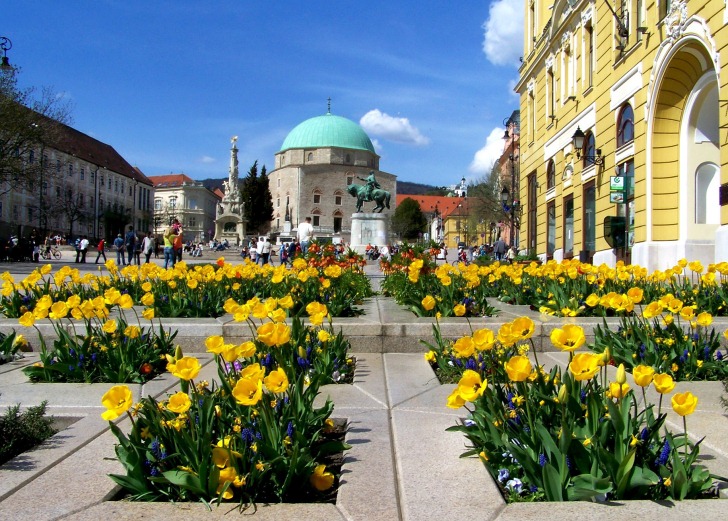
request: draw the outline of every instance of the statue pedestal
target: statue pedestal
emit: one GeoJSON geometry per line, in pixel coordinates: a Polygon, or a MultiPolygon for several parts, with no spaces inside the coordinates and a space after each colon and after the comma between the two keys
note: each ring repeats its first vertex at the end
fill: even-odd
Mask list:
{"type": "Polygon", "coordinates": [[[364,254],[367,244],[381,248],[389,243],[387,226],[388,222],[388,216],[380,213],[353,213],[351,221],[351,233],[350,248],[360,254],[364,254]]]}

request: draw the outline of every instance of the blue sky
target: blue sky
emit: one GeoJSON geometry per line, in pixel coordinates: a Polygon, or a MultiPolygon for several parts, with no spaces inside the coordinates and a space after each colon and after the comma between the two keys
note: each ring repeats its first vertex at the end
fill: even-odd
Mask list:
{"type": "Polygon", "coordinates": [[[256,160],[271,171],[275,155],[289,131],[303,120],[327,113],[327,98],[331,98],[331,112],[361,124],[381,154],[380,169],[397,175],[400,180],[450,186],[464,177],[471,181],[484,176],[502,149],[503,121],[519,104],[513,91],[522,48],[523,0],[439,1],[269,1],[39,0],[3,0],[0,35],[11,38],[10,63],[21,67],[20,86],[49,86],[72,103],[73,127],[110,145],[148,176],[182,172],[196,179],[228,176],[230,137],[237,134],[240,165],[243,172],[256,160]]]}

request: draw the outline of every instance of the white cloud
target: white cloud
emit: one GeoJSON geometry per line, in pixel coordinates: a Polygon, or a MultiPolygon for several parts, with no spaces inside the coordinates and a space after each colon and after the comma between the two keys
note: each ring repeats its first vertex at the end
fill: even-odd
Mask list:
{"type": "Polygon", "coordinates": [[[487,138],[483,147],[475,153],[474,157],[469,167],[470,172],[477,175],[485,175],[489,174],[494,164],[503,153],[504,141],[503,142],[504,128],[499,127],[492,130],[487,138]]]}
{"type": "Polygon", "coordinates": [[[490,4],[488,20],[483,24],[484,34],[483,51],[489,61],[495,65],[511,65],[518,66],[519,58],[523,53],[523,28],[524,2],[512,0],[496,0],[490,4]]]}
{"type": "Polygon", "coordinates": [[[391,141],[400,143],[411,144],[417,146],[424,146],[430,144],[430,139],[422,135],[416,127],[412,126],[408,118],[394,117],[382,112],[377,109],[373,109],[364,115],[360,120],[360,124],[365,131],[391,141]]]}
{"type": "Polygon", "coordinates": [[[212,157],[208,156],[202,156],[199,160],[200,163],[207,164],[215,163],[216,161],[216,159],[212,157]]]}

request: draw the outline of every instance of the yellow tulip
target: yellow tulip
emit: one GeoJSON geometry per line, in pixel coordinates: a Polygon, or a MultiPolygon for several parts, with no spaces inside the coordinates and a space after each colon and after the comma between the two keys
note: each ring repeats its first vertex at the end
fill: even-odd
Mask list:
{"type": "Polygon", "coordinates": [[[265,375],[265,368],[258,363],[254,363],[247,366],[240,372],[241,378],[250,379],[256,381],[262,381],[265,375]]]}
{"type": "Polygon", "coordinates": [[[580,353],[575,355],[569,365],[570,370],[574,376],[574,379],[578,381],[588,380],[595,376],[599,369],[600,356],[590,353],[580,353]]]}
{"type": "Polygon", "coordinates": [[[454,306],[453,311],[454,315],[459,317],[464,316],[466,312],[466,308],[463,304],[458,304],[454,306]]]}
{"type": "Polygon", "coordinates": [[[630,389],[630,387],[627,383],[611,382],[609,386],[609,392],[612,398],[620,399],[624,397],[630,389]]]}
{"type": "Polygon", "coordinates": [[[698,403],[698,398],[690,392],[683,393],[676,393],[671,400],[673,410],[679,415],[684,417],[693,413],[698,403]]]}
{"type": "Polygon", "coordinates": [[[124,294],[119,298],[118,303],[119,307],[123,309],[129,309],[133,307],[134,303],[132,297],[128,294],[124,294]]]}
{"type": "Polygon", "coordinates": [[[331,472],[327,472],[325,465],[321,464],[316,467],[310,478],[310,481],[314,488],[319,491],[325,491],[332,487],[334,482],[334,476],[331,472]]]}
{"type": "Polygon", "coordinates": [[[530,338],[534,334],[535,328],[535,323],[529,318],[524,316],[516,319],[512,322],[512,333],[520,340],[526,340],[530,338]]]}
{"type": "Polygon", "coordinates": [[[426,311],[430,311],[435,307],[436,303],[435,299],[430,295],[427,295],[427,296],[423,298],[421,302],[422,306],[426,311]]]}
{"type": "Polygon", "coordinates": [[[473,355],[475,349],[475,345],[471,337],[467,336],[458,339],[453,345],[452,349],[455,354],[458,358],[468,358],[473,355]]]}
{"type": "Polygon", "coordinates": [[[532,365],[528,357],[519,355],[510,358],[505,364],[505,369],[511,381],[518,382],[526,380],[530,375],[532,371],[532,365]]]}
{"type": "Polygon", "coordinates": [[[453,391],[448,397],[447,402],[447,408],[458,409],[465,405],[466,401],[460,394],[460,389],[456,387],[453,391]]]}
{"type": "Polygon", "coordinates": [[[236,347],[236,353],[238,358],[247,358],[253,356],[256,352],[256,347],[254,342],[250,341],[246,341],[236,347]]]}
{"type": "Polygon", "coordinates": [[[141,299],[141,303],[145,306],[149,306],[153,305],[154,301],[154,296],[153,294],[148,292],[143,295],[141,299]]]}
{"type": "Polygon", "coordinates": [[[31,312],[26,312],[21,316],[19,320],[19,324],[25,327],[31,327],[34,325],[35,319],[34,314],[31,312]]]}
{"type": "Polygon", "coordinates": [[[116,320],[111,319],[113,320],[108,320],[104,323],[102,327],[103,331],[107,333],[112,334],[117,330],[118,325],[116,321],[116,320]]]}
{"type": "Polygon", "coordinates": [[[205,343],[208,352],[215,354],[220,354],[222,351],[224,345],[224,341],[223,337],[218,335],[208,337],[205,341],[205,343]]]}
{"type": "Polygon", "coordinates": [[[561,329],[554,329],[551,333],[550,338],[553,345],[563,351],[573,352],[586,342],[585,335],[583,330],[580,326],[568,324],[561,329]]]}
{"type": "Polygon", "coordinates": [[[472,336],[476,349],[480,351],[484,351],[492,349],[495,342],[495,336],[492,330],[487,328],[483,328],[475,331],[472,336]]]}
{"type": "Polygon", "coordinates": [[[280,367],[272,371],[264,378],[263,382],[268,390],[273,393],[283,393],[288,389],[289,381],[283,368],[280,367]]]}
{"type": "Polygon", "coordinates": [[[52,319],[59,319],[63,318],[67,315],[68,311],[68,307],[65,302],[61,301],[54,303],[51,307],[49,317],[52,319]]]}
{"type": "Polygon", "coordinates": [[[254,406],[259,402],[262,396],[262,381],[245,378],[240,378],[232,390],[232,394],[238,404],[248,406],[254,406]]]}
{"type": "Polygon", "coordinates": [[[276,346],[280,346],[286,343],[290,340],[291,330],[286,324],[269,322],[258,327],[257,329],[258,339],[268,346],[271,347],[276,346]]]}
{"type": "Polygon", "coordinates": [[[664,373],[660,373],[653,376],[653,383],[656,390],[661,394],[666,394],[672,391],[675,387],[675,383],[672,377],[668,374],[664,373]]]}
{"type": "Polygon", "coordinates": [[[472,402],[482,395],[487,386],[487,380],[483,381],[479,373],[472,370],[465,370],[458,384],[458,391],[461,397],[466,401],[472,402]]]}
{"type": "Polygon", "coordinates": [[[181,414],[186,412],[191,406],[191,401],[187,393],[180,391],[169,397],[167,405],[167,409],[177,414],[181,414]]]}
{"type": "Polygon", "coordinates": [[[197,376],[202,367],[199,361],[193,357],[185,357],[179,358],[176,362],[167,364],[167,370],[171,372],[176,377],[186,381],[193,379],[197,376]]]}
{"type": "Polygon", "coordinates": [[[132,393],[128,386],[124,385],[118,385],[110,388],[102,397],[102,404],[108,409],[101,415],[104,420],[111,421],[119,417],[131,407],[133,399],[132,393]]]}
{"type": "Polygon", "coordinates": [[[696,320],[699,326],[707,327],[710,326],[712,322],[712,316],[710,313],[706,312],[701,312],[701,313],[697,315],[696,320]]]}
{"type": "Polygon", "coordinates": [[[633,368],[633,375],[635,383],[641,387],[647,387],[652,383],[655,372],[651,366],[639,365],[633,368]]]}

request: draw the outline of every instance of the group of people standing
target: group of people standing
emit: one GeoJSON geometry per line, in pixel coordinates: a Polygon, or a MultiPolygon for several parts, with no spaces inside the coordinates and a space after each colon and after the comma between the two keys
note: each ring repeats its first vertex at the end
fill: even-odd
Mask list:
{"type": "MultiPolygon", "coordinates": [[[[155,250],[155,240],[151,232],[148,232],[145,237],[141,238],[137,235],[132,226],[131,225],[125,235],[118,234],[112,244],[117,256],[116,263],[120,266],[136,264],[141,266],[141,255],[145,254],[145,263],[149,263],[151,256],[155,250]]],[[[95,262],[98,263],[102,256],[106,262],[105,248],[106,248],[105,240],[101,239],[97,246],[97,257],[95,262]]]]}

